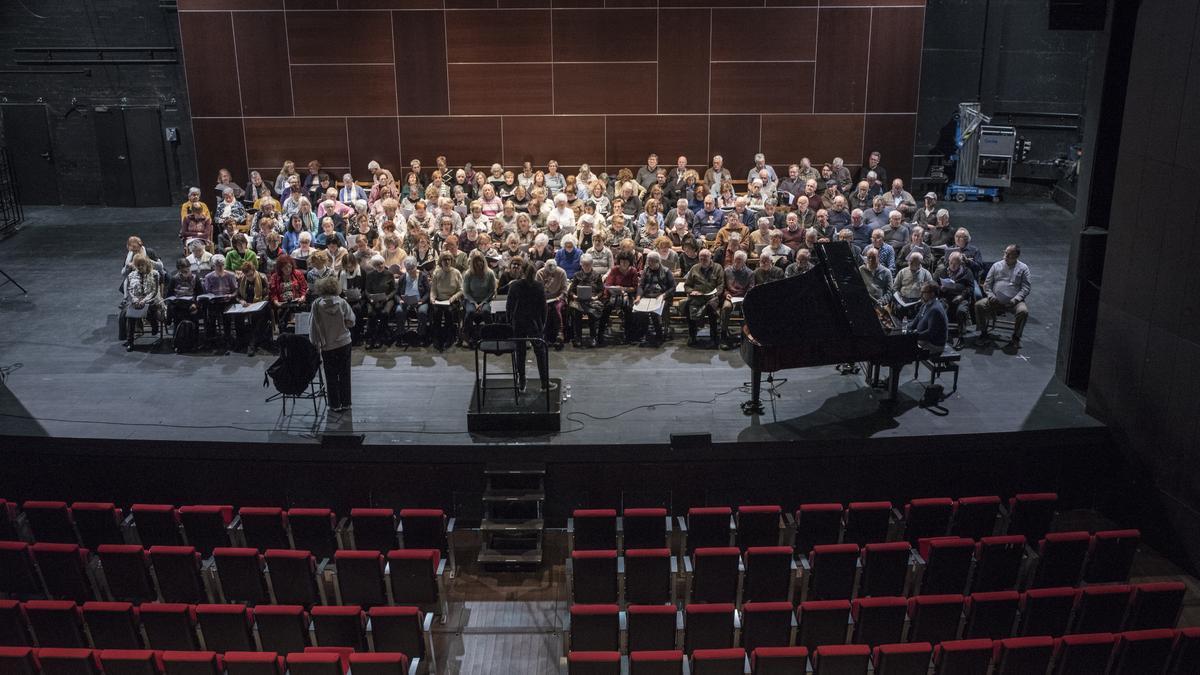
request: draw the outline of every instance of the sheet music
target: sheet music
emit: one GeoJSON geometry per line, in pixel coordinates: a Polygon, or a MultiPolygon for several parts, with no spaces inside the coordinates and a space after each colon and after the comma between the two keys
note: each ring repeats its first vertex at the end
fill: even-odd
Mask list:
{"type": "Polygon", "coordinates": [[[633,312],[652,313],[661,315],[664,307],[663,297],[655,298],[643,298],[634,305],[633,312]]]}
{"type": "Polygon", "coordinates": [[[295,313],[295,334],[307,336],[311,334],[312,316],[311,312],[295,313]]]}
{"type": "Polygon", "coordinates": [[[576,286],[576,292],[578,300],[586,302],[591,300],[593,289],[590,285],[581,285],[576,286]]]}
{"type": "Polygon", "coordinates": [[[225,314],[247,314],[256,312],[264,308],[268,302],[265,301],[261,301],[244,306],[239,303],[236,303],[228,308],[225,312],[225,314]]]}
{"type": "Polygon", "coordinates": [[[433,305],[438,306],[450,306],[450,300],[437,300],[432,302],[433,305]]]}

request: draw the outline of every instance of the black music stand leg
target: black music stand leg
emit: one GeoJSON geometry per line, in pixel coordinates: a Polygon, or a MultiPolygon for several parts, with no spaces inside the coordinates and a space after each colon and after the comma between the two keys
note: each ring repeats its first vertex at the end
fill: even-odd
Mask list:
{"type": "Polygon", "coordinates": [[[28,291],[18,282],[9,275],[0,267],[0,276],[3,276],[5,280],[3,283],[0,283],[0,288],[11,283],[21,290],[22,294],[28,295],[28,291]]]}
{"type": "Polygon", "coordinates": [[[765,411],[760,399],[761,389],[761,370],[752,368],[751,391],[752,400],[742,403],[742,410],[745,415],[763,415],[765,411]]]}

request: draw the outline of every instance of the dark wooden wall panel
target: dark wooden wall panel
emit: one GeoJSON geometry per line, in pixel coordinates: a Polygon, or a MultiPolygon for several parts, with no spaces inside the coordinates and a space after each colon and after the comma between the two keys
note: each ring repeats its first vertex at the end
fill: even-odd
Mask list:
{"type": "MultiPolygon", "coordinates": [[[[198,175],[202,192],[207,194],[210,181],[214,184],[219,169],[226,168],[239,180],[248,180],[248,167],[243,136],[243,120],[235,118],[221,119],[194,119],[192,127],[196,151],[198,175]]],[[[274,174],[269,178],[264,174],[264,180],[274,180],[274,174]]]]}
{"type": "Polygon", "coordinates": [[[863,31],[870,21],[871,10],[862,8],[830,8],[820,10],[819,27],[820,51],[817,55],[815,90],[815,113],[840,113],[863,112],[866,108],[866,89],[868,57],[863,31]]]}
{"type": "Polygon", "coordinates": [[[304,65],[292,67],[292,88],[294,92],[295,114],[301,116],[359,115],[364,116],[396,116],[396,78],[393,65],[362,65],[351,67],[340,65],[304,65]]]}
{"type": "Polygon", "coordinates": [[[439,0],[338,0],[339,8],[344,9],[362,9],[393,10],[442,9],[443,3],[439,0]]]}
{"type": "Polygon", "coordinates": [[[275,38],[285,30],[283,12],[237,12],[232,14],[238,66],[238,77],[243,116],[289,116],[293,114],[291,82],[289,78],[280,76],[289,69],[287,50],[278,49],[275,38]]]}
{"type": "Polygon", "coordinates": [[[641,113],[652,114],[657,111],[657,66],[653,64],[626,64],[592,63],[588,64],[554,64],[554,114],[632,114],[641,113]]]}
{"type": "Polygon", "coordinates": [[[702,166],[707,160],[707,119],[703,116],[608,116],[606,124],[606,165],[636,167],[643,164],[650,153],[658,153],[661,165],[672,166],[676,157],[681,154],[687,156],[689,165],[702,166]]]}
{"type": "Polygon", "coordinates": [[[553,18],[553,49],[555,62],[587,62],[654,61],[657,47],[656,10],[631,9],[555,10],[553,18]]]}
{"type": "Polygon", "coordinates": [[[485,115],[489,114],[512,115],[552,114],[552,91],[549,85],[552,67],[548,64],[533,64],[509,65],[504,68],[503,82],[499,81],[495,67],[487,64],[450,64],[449,72],[450,114],[455,115],[485,115]]]}
{"type": "Polygon", "coordinates": [[[446,24],[443,12],[414,11],[410,12],[393,12],[392,17],[396,76],[399,95],[398,115],[435,115],[448,114],[448,84],[446,74],[446,24]]]}
{"type": "Polygon", "coordinates": [[[289,10],[336,10],[338,7],[337,0],[285,0],[285,7],[289,10]]]}
{"type": "Polygon", "coordinates": [[[882,164],[887,170],[890,178],[900,177],[904,179],[907,186],[911,179],[911,159],[913,151],[915,135],[916,113],[910,114],[867,115],[864,127],[864,140],[863,155],[857,160],[860,164],[865,163],[867,154],[874,150],[879,150],[882,154],[882,164]]]}
{"type": "Polygon", "coordinates": [[[237,88],[230,86],[237,77],[238,69],[235,56],[232,19],[230,13],[220,12],[203,12],[180,14],[180,35],[185,61],[185,72],[193,116],[240,116],[237,88]]]}
{"type": "Polygon", "coordinates": [[[177,4],[179,11],[196,10],[279,10],[283,10],[283,0],[178,0],[177,4]]]}
{"type": "Polygon", "coordinates": [[[288,11],[287,16],[287,44],[292,64],[363,63],[383,63],[392,62],[392,40],[389,16],[384,12],[338,12],[288,11]]]}
{"type": "Polygon", "coordinates": [[[437,155],[444,155],[451,166],[461,166],[466,162],[471,162],[476,166],[488,166],[502,156],[501,119],[497,117],[454,118],[446,117],[419,117],[415,118],[400,118],[400,147],[406,162],[418,157],[424,166],[432,166],[437,155]]]}
{"type": "Polygon", "coordinates": [[[349,148],[349,164],[356,179],[361,179],[369,175],[366,168],[368,163],[373,160],[379,162],[381,166],[396,172],[404,165],[399,144],[399,136],[397,120],[391,117],[350,117],[346,119],[349,148]]]}
{"type": "Polygon", "coordinates": [[[597,166],[603,165],[605,160],[605,118],[601,116],[544,116],[540,117],[503,117],[503,163],[507,166],[520,166],[523,161],[531,161],[536,166],[543,166],[551,159],[555,159],[563,166],[577,166],[582,163],[597,166]]]}
{"type": "MultiPolygon", "coordinates": [[[[808,157],[816,167],[839,156],[849,164],[858,163],[863,141],[863,115],[765,115],[762,124],[762,144],[770,159],[773,155],[783,162],[783,168],[803,157],[808,157]]],[[[782,168],[776,162],[775,167],[777,171],[782,168]]]]}
{"type": "Polygon", "coordinates": [[[837,0],[836,4],[839,6],[846,6],[865,7],[869,6],[880,7],[899,6],[924,8],[926,4],[925,0],[837,0]]]}
{"type": "Polygon", "coordinates": [[[659,113],[708,113],[710,61],[708,35],[711,10],[704,9],[690,10],[663,10],[659,11],[658,71],[659,113]]]}
{"type": "Polygon", "coordinates": [[[291,159],[300,167],[311,159],[317,159],[326,167],[349,167],[345,118],[246,118],[245,124],[247,163],[252,167],[280,167],[286,159],[291,159]]]}
{"type": "Polygon", "coordinates": [[[508,66],[501,62],[546,62],[550,60],[550,49],[549,38],[551,28],[550,11],[521,11],[482,10],[474,11],[451,12],[446,15],[446,33],[450,47],[449,63],[463,62],[495,64],[494,69],[503,72],[508,66]]]}
{"type": "Polygon", "coordinates": [[[743,113],[749,111],[768,113],[811,112],[813,108],[813,86],[814,64],[810,62],[786,62],[730,63],[725,62],[711,64],[711,113],[743,113]]]}
{"type": "MultiPolygon", "coordinates": [[[[761,115],[714,115],[710,117],[709,132],[709,152],[705,162],[710,162],[713,155],[721,155],[725,166],[738,179],[744,178],[753,164],[753,155],[760,150],[761,115]]],[[[772,161],[770,155],[767,160],[772,161]]]]}
{"type": "Polygon", "coordinates": [[[815,59],[818,18],[816,9],[800,8],[762,8],[758,9],[713,9],[712,61],[786,61],[815,59]]]}
{"type": "Polygon", "coordinates": [[[867,99],[867,112],[916,112],[919,86],[924,13],[923,8],[898,7],[894,8],[876,8],[872,10],[871,55],[869,67],[867,99]]]}

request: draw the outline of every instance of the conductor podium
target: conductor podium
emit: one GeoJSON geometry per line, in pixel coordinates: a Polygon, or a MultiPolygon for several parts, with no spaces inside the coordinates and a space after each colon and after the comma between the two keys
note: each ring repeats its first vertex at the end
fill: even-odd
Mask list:
{"type": "Polygon", "coordinates": [[[545,342],[538,338],[519,338],[513,336],[511,328],[505,324],[486,324],[481,326],[478,338],[475,342],[475,381],[468,411],[468,431],[472,433],[502,433],[527,434],[532,431],[557,432],[560,428],[561,400],[561,380],[551,377],[546,388],[537,376],[537,369],[530,363],[526,369],[531,371],[525,391],[521,392],[516,380],[516,359],[522,357],[533,360],[537,349],[546,350],[545,342]],[[489,375],[489,356],[492,364],[489,375]]]}

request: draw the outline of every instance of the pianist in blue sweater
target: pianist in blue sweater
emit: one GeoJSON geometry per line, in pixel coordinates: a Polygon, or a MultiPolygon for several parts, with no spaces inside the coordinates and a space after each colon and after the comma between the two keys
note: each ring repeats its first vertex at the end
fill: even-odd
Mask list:
{"type": "Polygon", "coordinates": [[[938,297],[939,286],[935,283],[925,283],[921,290],[921,297],[922,303],[916,318],[915,332],[918,338],[918,346],[923,350],[932,354],[940,354],[944,349],[948,333],[948,321],[945,307],[938,297]]]}

